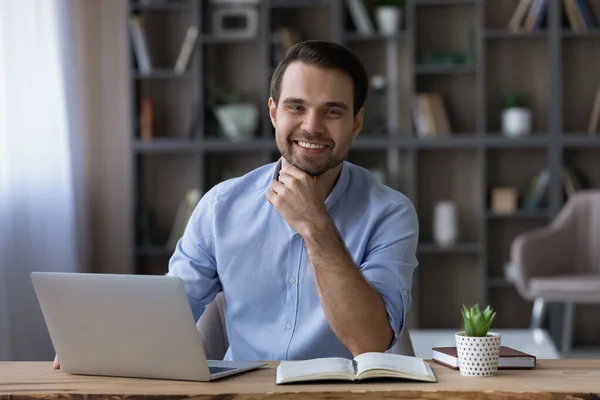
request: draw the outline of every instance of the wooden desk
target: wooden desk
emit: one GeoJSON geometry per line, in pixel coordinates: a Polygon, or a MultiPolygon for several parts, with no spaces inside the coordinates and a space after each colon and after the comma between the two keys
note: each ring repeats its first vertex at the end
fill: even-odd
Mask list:
{"type": "Polygon", "coordinates": [[[275,363],[270,363],[268,367],[208,383],[196,383],[173,381],[71,375],[57,370],[52,370],[51,363],[43,362],[0,362],[0,400],[41,398],[90,400],[111,399],[135,399],[154,400],[190,398],[203,399],[351,399],[506,399],[600,399],[600,360],[540,360],[535,370],[501,370],[498,376],[483,378],[461,377],[458,372],[436,364],[431,364],[438,378],[438,383],[403,382],[351,383],[317,383],[276,386],[275,381],[275,363]]]}

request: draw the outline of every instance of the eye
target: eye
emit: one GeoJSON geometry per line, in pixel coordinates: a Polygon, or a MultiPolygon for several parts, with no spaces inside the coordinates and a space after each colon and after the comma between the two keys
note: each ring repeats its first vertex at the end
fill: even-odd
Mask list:
{"type": "Polygon", "coordinates": [[[294,104],[292,104],[288,106],[288,109],[295,112],[298,112],[303,110],[303,107],[300,105],[294,104]]]}
{"type": "Polygon", "coordinates": [[[330,109],[332,110],[327,110],[326,113],[329,117],[330,116],[334,117],[341,116],[342,113],[340,111],[335,109],[330,109]]]}

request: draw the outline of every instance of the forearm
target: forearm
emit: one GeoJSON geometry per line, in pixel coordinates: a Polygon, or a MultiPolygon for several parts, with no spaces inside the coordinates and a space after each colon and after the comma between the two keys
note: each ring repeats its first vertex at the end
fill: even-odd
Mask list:
{"type": "Polygon", "coordinates": [[[327,217],[309,227],[303,235],[318,293],[326,316],[332,329],[337,336],[355,356],[362,353],[372,351],[382,352],[386,350],[391,341],[393,333],[383,301],[377,292],[369,285],[355,265],[345,246],[333,221],[327,217]]]}

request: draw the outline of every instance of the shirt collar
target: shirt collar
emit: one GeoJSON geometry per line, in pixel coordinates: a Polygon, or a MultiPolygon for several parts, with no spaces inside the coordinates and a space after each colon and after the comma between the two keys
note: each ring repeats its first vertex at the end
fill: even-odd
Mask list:
{"type": "MultiPolygon", "coordinates": [[[[333,189],[327,198],[325,203],[327,210],[330,210],[331,208],[337,201],[345,191],[348,185],[350,178],[350,173],[345,161],[343,161],[341,171],[335,184],[333,189]]],[[[272,176],[272,180],[277,180],[281,169],[282,163],[282,158],[281,156],[274,168],[272,176]]]]}

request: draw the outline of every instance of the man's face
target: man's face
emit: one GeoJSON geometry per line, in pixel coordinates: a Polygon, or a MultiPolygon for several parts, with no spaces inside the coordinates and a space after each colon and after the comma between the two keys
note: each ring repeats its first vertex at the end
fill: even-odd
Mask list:
{"type": "Polygon", "coordinates": [[[287,67],[282,79],[278,106],[269,98],[270,115],[276,131],[276,142],[279,150],[286,161],[312,176],[318,176],[340,164],[347,156],[352,141],[358,134],[362,126],[362,108],[355,118],[353,112],[353,83],[350,77],[341,71],[310,66],[300,62],[294,62],[287,67]]]}

